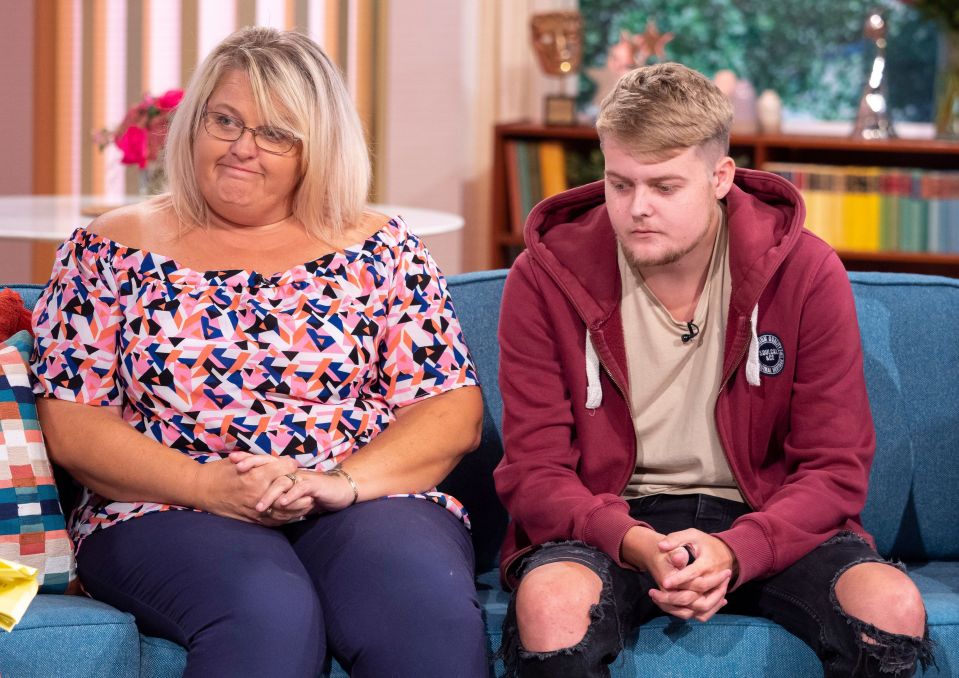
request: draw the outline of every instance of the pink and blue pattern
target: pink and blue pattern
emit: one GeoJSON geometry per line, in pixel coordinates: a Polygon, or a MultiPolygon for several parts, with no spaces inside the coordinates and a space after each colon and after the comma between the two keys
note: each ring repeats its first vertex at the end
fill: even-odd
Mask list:
{"type": "MultiPolygon", "coordinates": [[[[395,409],[478,380],[444,281],[424,244],[396,217],[363,243],[269,277],[244,270],[200,272],[182,267],[170,258],[129,247],[79,228],[59,249],[52,277],[34,311],[36,341],[33,362],[36,394],[97,406],[121,406],[123,418],[138,431],[203,463],[221,459],[234,450],[293,457],[302,467],[325,470],[344,460],[391,424],[395,409]]],[[[78,543],[91,532],[152,511],[187,508],[143,502],[116,502],[86,490],[71,520],[71,534],[78,543]]],[[[468,523],[464,509],[455,498],[434,491],[419,496],[435,501],[468,523]]]]}

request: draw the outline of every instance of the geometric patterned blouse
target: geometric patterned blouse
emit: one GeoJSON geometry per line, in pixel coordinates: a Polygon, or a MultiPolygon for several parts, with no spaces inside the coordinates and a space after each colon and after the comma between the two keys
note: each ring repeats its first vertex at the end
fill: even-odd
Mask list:
{"type": "MultiPolygon", "coordinates": [[[[32,363],[36,394],[96,406],[121,406],[123,419],[143,434],[203,463],[220,460],[232,451],[291,456],[304,468],[328,470],[370,441],[395,419],[394,409],[455,388],[477,384],[477,377],[443,278],[425,247],[400,218],[395,218],[362,243],[268,277],[252,270],[199,271],[181,267],[171,258],[122,245],[79,228],[60,246],[51,278],[34,310],[35,348],[32,363]]],[[[76,546],[91,532],[155,511],[190,508],[146,502],[117,502],[85,489],[69,524],[76,546]]],[[[469,525],[464,509],[455,498],[435,491],[415,496],[439,503],[469,525]]]]}

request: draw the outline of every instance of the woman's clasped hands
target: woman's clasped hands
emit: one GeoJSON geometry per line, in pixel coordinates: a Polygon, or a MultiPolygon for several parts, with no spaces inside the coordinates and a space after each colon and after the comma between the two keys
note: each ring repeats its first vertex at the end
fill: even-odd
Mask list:
{"type": "Polygon", "coordinates": [[[243,484],[259,487],[257,492],[245,495],[245,502],[255,495],[243,518],[269,526],[274,526],[298,520],[309,514],[341,510],[353,503],[353,490],[348,481],[337,475],[330,475],[299,467],[292,458],[242,452],[231,452],[228,458],[242,484],[244,476],[251,477],[252,482],[243,484]]]}

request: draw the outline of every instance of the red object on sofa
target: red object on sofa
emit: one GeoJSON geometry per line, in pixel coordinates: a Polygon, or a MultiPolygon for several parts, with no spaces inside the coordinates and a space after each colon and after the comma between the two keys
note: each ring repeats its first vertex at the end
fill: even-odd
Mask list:
{"type": "Polygon", "coordinates": [[[25,306],[22,299],[18,293],[10,289],[0,290],[0,341],[4,341],[17,332],[24,329],[32,332],[31,327],[31,313],[25,306]]]}

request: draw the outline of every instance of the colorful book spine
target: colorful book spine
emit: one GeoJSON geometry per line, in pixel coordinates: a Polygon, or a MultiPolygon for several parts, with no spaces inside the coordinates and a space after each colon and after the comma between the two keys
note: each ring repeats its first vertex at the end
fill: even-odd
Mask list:
{"type": "Polygon", "coordinates": [[[534,191],[530,161],[530,142],[519,140],[515,142],[516,146],[516,154],[519,190],[522,218],[523,225],[530,212],[537,201],[534,191]]]}
{"type": "Polygon", "coordinates": [[[881,173],[879,182],[880,202],[880,215],[881,251],[897,251],[899,246],[899,215],[898,196],[895,192],[895,170],[884,169],[881,173]]]}
{"type": "Polygon", "coordinates": [[[906,252],[922,252],[927,251],[928,243],[928,232],[927,213],[921,191],[922,170],[902,170],[899,175],[898,189],[899,199],[900,243],[900,250],[906,252]]]}
{"type": "Polygon", "coordinates": [[[856,251],[871,252],[881,251],[880,213],[879,174],[878,168],[845,168],[846,189],[843,198],[843,226],[849,231],[848,248],[856,251]]]}
{"type": "Polygon", "coordinates": [[[806,187],[803,191],[807,212],[806,227],[811,231],[827,242],[832,243],[834,239],[826,212],[826,186],[822,174],[814,167],[810,167],[807,173],[806,187]]]}
{"type": "Polygon", "coordinates": [[[542,200],[543,194],[541,179],[539,142],[527,142],[526,169],[528,176],[530,186],[527,216],[532,208],[542,200]]]}
{"type": "Polygon", "coordinates": [[[922,252],[959,252],[959,171],[945,171],[911,168],[845,167],[792,163],[770,163],[764,168],[782,176],[800,189],[806,204],[806,227],[840,250],[867,252],[886,251],[922,252]]]}
{"type": "Polygon", "coordinates": [[[945,225],[942,220],[940,193],[941,176],[939,172],[928,172],[920,178],[920,188],[921,200],[926,203],[927,217],[927,238],[926,251],[936,253],[945,251],[945,225]]]}
{"type": "Polygon", "coordinates": [[[504,146],[505,156],[505,169],[507,188],[508,217],[511,232],[515,234],[522,234],[525,224],[525,214],[523,210],[522,194],[520,176],[519,150],[518,141],[507,141],[504,146]]]}
{"type": "Polygon", "coordinates": [[[539,164],[541,180],[542,198],[547,198],[567,190],[566,166],[565,152],[562,143],[555,141],[547,141],[539,143],[539,164]]]}
{"type": "Polygon", "coordinates": [[[841,193],[841,220],[846,236],[846,243],[845,248],[855,251],[866,251],[869,238],[868,226],[866,222],[865,195],[866,189],[864,176],[852,168],[844,168],[842,179],[843,185],[841,193]]]}
{"type": "Polygon", "coordinates": [[[949,172],[944,174],[942,188],[941,200],[944,225],[942,227],[946,234],[945,240],[947,252],[959,252],[959,172],[949,172]]]}
{"type": "Polygon", "coordinates": [[[845,177],[841,168],[827,167],[822,167],[821,171],[824,177],[825,192],[824,190],[825,204],[823,210],[827,230],[830,235],[828,242],[836,249],[853,249],[848,227],[843,222],[842,195],[845,184],[845,177]]]}

